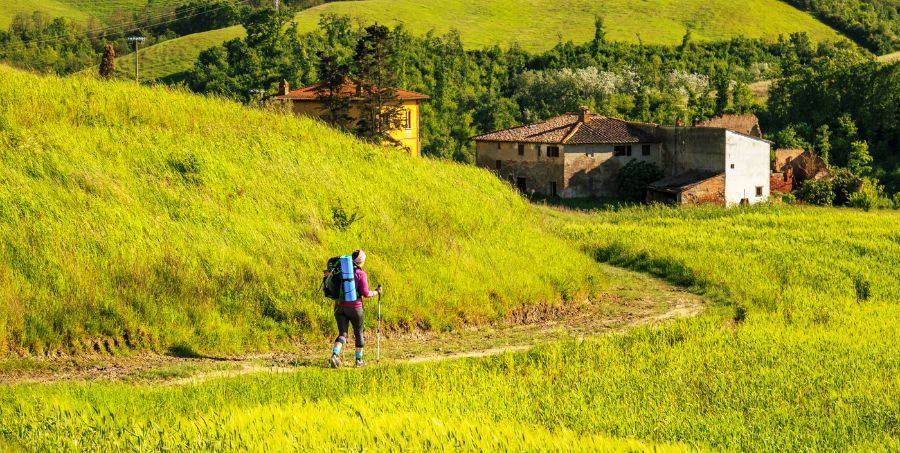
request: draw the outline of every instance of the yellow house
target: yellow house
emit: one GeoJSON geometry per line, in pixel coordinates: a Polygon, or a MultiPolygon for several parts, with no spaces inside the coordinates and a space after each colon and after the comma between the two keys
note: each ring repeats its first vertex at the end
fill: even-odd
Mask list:
{"type": "MultiPolygon", "coordinates": [[[[420,122],[421,118],[421,107],[420,102],[431,98],[427,95],[405,90],[397,90],[397,96],[402,105],[404,115],[401,128],[389,132],[391,136],[400,142],[407,151],[416,156],[421,156],[420,122]]],[[[309,86],[295,90],[290,90],[286,81],[281,84],[279,95],[275,99],[288,101],[292,103],[292,110],[295,114],[321,118],[325,113],[325,108],[318,94],[320,84],[309,86]]],[[[360,100],[358,86],[352,82],[348,82],[341,88],[341,94],[350,98],[351,104],[349,115],[355,122],[358,118],[359,110],[353,105],[360,100]]]]}

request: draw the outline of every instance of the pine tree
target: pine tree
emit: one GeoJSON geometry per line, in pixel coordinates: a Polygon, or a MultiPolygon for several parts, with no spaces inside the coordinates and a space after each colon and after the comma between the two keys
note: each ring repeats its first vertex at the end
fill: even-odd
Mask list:
{"type": "Polygon", "coordinates": [[[595,28],[594,37],[591,43],[590,48],[592,55],[596,56],[599,52],[602,47],[606,42],[606,34],[604,26],[604,21],[602,16],[597,15],[595,18],[595,28]]]}
{"type": "Polygon", "coordinates": [[[399,142],[388,133],[402,126],[403,116],[403,109],[394,86],[396,79],[395,69],[390,64],[393,54],[393,43],[390,31],[387,27],[375,24],[366,28],[357,43],[355,55],[356,76],[360,94],[360,115],[357,125],[357,133],[360,137],[375,143],[391,143],[399,146],[399,142]]]}
{"type": "Polygon", "coordinates": [[[100,76],[107,79],[113,77],[115,70],[115,60],[116,56],[114,47],[110,44],[106,44],[104,48],[104,52],[100,66],[99,71],[100,76]]]}

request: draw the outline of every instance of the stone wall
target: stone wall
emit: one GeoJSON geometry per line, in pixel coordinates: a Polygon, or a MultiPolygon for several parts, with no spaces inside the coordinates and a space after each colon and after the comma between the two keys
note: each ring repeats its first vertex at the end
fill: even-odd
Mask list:
{"type": "Polygon", "coordinates": [[[565,198],[615,197],[620,195],[618,190],[617,177],[620,169],[630,161],[639,160],[651,162],[659,166],[660,144],[632,144],[632,156],[614,156],[615,145],[569,145],[565,148],[564,188],[560,195],[565,198]],[[650,147],[650,156],[644,156],[642,150],[645,145],[650,147]]]}
{"type": "Polygon", "coordinates": [[[498,142],[476,142],[476,165],[494,172],[502,179],[521,189],[519,183],[524,181],[524,193],[551,196],[551,184],[556,182],[557,194],[562,192],[564,185],[564,149],[560,146],[560,157],[547,157],[546,145],[540,144],[524,144],[523,156],[519,154],[518,143],[498,142]],[[500,165],[498,170],[497,165],[499,160],[500,165]]]}

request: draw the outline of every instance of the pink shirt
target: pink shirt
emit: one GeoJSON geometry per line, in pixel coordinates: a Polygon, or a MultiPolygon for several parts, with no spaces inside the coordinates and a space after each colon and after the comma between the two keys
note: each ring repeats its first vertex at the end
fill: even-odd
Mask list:
{"type": "Polygon", "coordinates": [[[343,307],[360,308],[363,306],[362,299],[374,297],[378,294],[374,291],[370,291],[366,272],[360,268],[356,268],[354,274],[358,298],[356,301],[346,302],[340,302],[335,305],[343,307]]]}

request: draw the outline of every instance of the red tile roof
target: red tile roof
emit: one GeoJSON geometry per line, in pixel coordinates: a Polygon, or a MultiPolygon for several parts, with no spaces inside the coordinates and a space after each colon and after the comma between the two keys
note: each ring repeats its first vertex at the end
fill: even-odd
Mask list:
{"type": "Polygon", "coordinates": [[[762,137],[761,129],[759,125],[759,120],[755,115],[749,114],[744,115],[724,115],[706,120],[698,123],[697,127],[713,127],[729,129],[744,134],[759,138],[762,137]]]}
{"type": "MultiPolygon", "coordinates": [[[[294,90],[289,91],[287,94],[276,96],[275,99],[307,101],[314,101],[320,99],[317,93],[322,83],[317,84],[294,90]]],[[[399,100],[420,100],[431,99],[428,95],[416,92],[396,89],[399,100]]],[[[358,100],[359,96],[357,90],[357,84],[353,82],[347,82],[341,88],[340,95],[347,96],[354,100],[358,100]]]]}
{"type": "Polygon", "coordinates": [[[654,135],[646,131],[644,127],[655,127],[655,125],[629,122],[622,120],[589,113],[584,123],[580,121],[580,115],[576,113],[567,113],[539,123],[520,126],[487,133],[472,138],[477,141],[570,144],[616,144],[639,143],[654,143],[659,141],[654,135]]]}

